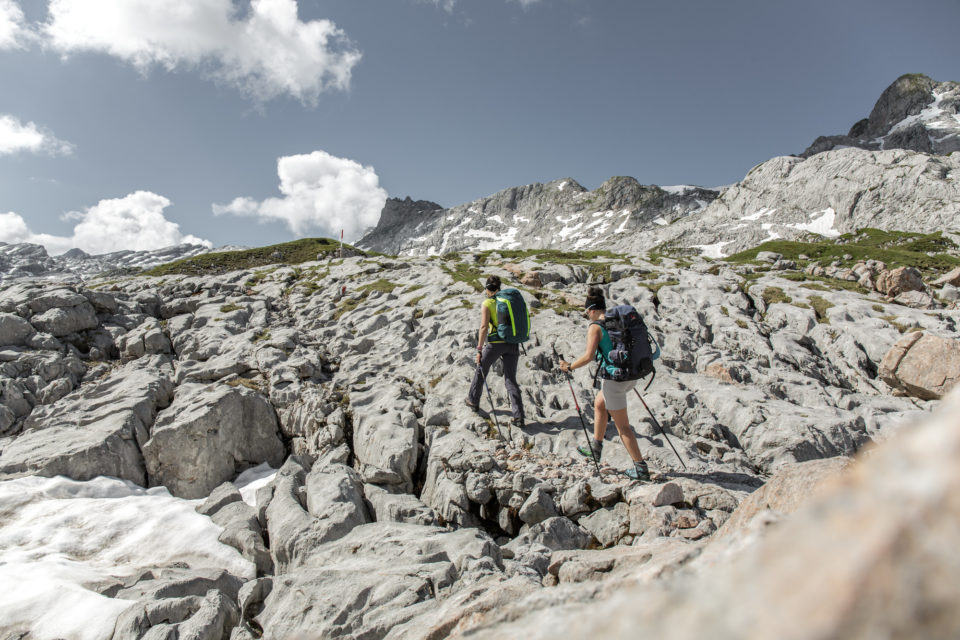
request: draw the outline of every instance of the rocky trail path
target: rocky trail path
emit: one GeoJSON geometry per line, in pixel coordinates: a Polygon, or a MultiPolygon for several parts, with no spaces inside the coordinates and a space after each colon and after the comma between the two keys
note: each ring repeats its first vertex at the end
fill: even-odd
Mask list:
{"type": "MultiPolygon", "coordinates": [[[[614,262],[604,285],[609,301],[634,304],[663,348],[656,379],[642,396],[670,439],[668,443],[635,396],[628,401],[633,425],[655,478],[643,485],[618,474],[630,460],[611,425],[598,477],[593,462],[574,453],[585,437],[566,379],[556,368],[556,356],[582,353],[587,325],[574,310],[593,275],[580,266],[530,258],[516,265],[487,254],[436,259],[349,258],[204,276],[132,277],[96,286],[21,280],[0,290],[0,575],[13,580],[48,566],[18,610],[0,614],[0,630],[10,637],[80,637],[66,605],[58,609],[54,588],[68,589],[78,606],[100,621],[83,638],[291,638],[440,638],[503,628],[509,637],[528,634],[543,612],[606,600],[626,585],[665,584],[731,549],[759,536],[745,506],[778,477],[813,467],[806,485],[789,484],[784,494],[802,493],[873,441],[883,441],[935,407],[949,373],[933,383],[916,376],[944,363],[923,353],[952,353],[959,311],[905,307],[870,291],[827,287],[822,279],[786,279],[783,272],[700,261],[614,262]],[[507,430],[509,402],[497,367],[491,370],[490,391],[505,441],[498,436],[485,392],[480,416],[463,403],[474,368],[480,277],[495,274],[517,284],[532,272],[538,276],[521,288],[533,314],[533,335],[519,369],[527,425],[507,430]],[[150,531],[170,528],[193,532],[152,549],[150,531]],[[47,527],[45,518],[77,508],[87,499],[86,515],[47,527]],[[164,504],[166,526],[136,505],[164,504]],[[118,521],[118,501],[141,515],[118,521]],[[72,569],[45,564],[56,555],[72,569]],[[899,343],[897,361],[884,360],[899,343]]],[[[592,378],[582,369],[573,380],[588,429],[592,428],[592,378]]],[[[796,508],[771,499],[766,522],[796,508]]]]}

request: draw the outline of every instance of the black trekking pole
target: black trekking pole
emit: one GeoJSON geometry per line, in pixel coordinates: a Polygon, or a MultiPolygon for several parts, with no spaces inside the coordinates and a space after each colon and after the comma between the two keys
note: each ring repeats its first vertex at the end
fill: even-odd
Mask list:
{"type": "Polygon", "coordinates": [[[676,455],[685,471],[687,468],[679,453],[670,440],[665,431],[649,408],[637,389],[633,388],[635,392],[645,408],[650,415],[655,425],[660,431],[676,455]]]}
{"type": "Polygon", "coordinates": [[[478,362],[477,367],[477,371],[480,375],[487,392],[489,401],[491,406],[491,414],[494,420],[498,434],[502,442],[506,442],[503,436],[499,426],[495,411],[495,406],[492,399],[492,394],[487,383],[486,378],[482,371],[482,367],[478,362]]]}
{"type": "Polygon", "coordinates": [[[599,464],[596,458],[590,437],[584,421],[577,397],[572,384],[572,375],[569,371],[565,371],[569,387],[575,403],[575,405],[580,422],[587,441],[587,446],[591,453],[591,457],[594,462],[598,476],[601,475],[599,464]]]}

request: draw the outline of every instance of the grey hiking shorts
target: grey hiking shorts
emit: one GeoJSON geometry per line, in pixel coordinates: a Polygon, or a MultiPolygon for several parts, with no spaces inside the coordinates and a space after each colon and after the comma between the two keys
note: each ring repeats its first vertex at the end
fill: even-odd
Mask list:
{"type": "Polygon", "coordinates": [[[637,384],[638,380],[621,381],[617,381],[606,379],[601,379],[601,390],[603,394],[606,407],[608,411],[627,409],[627,395],[637,384]]]}

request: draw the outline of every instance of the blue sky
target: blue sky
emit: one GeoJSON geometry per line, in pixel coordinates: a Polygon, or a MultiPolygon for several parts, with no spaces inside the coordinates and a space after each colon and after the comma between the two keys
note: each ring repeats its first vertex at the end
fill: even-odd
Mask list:
{"type": "Polygon", "coordinates": [[[348,239],[375,222],[384,198],[411,196],[453,206],[517,185],[569,177],[592,189],[613,175],[631,175],[644,184],[714,186],[736,182],[754,165],[774,156],[801,152],[817,135],[843,133],[870,110],[884,88],[903,73],[922,72],[938,80],[960,80],[960,3],[955,0],[804,0],[659,0],[0,0],[0,241],[40,241],[54,254],[76,245],[90,252],[152,248],[182,241],[258,245],[347,230],[348,239]]]}

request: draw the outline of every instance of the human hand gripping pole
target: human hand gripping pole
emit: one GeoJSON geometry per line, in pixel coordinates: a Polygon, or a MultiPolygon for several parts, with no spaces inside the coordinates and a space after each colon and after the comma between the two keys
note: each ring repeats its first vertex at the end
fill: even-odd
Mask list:
{"type": "MultiPolygon", "coordinates": [[[[598,476],[602,474],[594,450],[579,404],[572,382],[572,375],[569,370],[565,370],[561,369],[566,375],[569,388],[573,397],[578,416],[587,441],[587,447],[591,452],[591,457],[594,462],[598,476]]],[[[558,358],[558,369],[559,367],[559,361],[565,360],[554,351],[554,355],[558,358]]]]}

